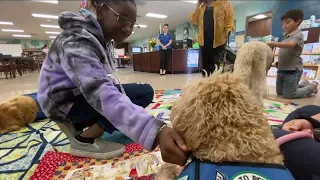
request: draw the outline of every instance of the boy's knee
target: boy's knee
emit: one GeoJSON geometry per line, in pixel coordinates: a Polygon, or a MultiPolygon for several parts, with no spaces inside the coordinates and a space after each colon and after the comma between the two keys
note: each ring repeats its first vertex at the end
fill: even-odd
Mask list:
{"type": "Polygon", "coordinates": [[[294,99],[295,95],[294,97],[294,94],[285,93],[281,96],[283,96],[283,98],[288,99],[294,99]]]}

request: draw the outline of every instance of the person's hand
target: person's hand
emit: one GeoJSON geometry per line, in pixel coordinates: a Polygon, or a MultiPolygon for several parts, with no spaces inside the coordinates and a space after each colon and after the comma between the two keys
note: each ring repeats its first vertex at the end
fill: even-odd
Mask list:
{"type": "Polygon", "coordinates": [[[189,151],[182,136],[177,132],[173,129],[168,127],[165,127],[159,132],[158,139],[161,151],[161,154],[163,161],[170,163],[175,164],[182,166],[184,166],[185,165],[188,158],[188,151],[189,151]]]}
{"type": "Polygon", "coordinates": [[[163,46],[162,49],[165,50],[168,48],[165,46],[163,46]]]}
{"type": "Polygon", "coordinates": [[[269,46],[274,46],[273,43],[273,41],[269,41],[265,43],[269,46]]]}
{"type": "Polygon", "coordinates": [[[304,119],[294,119],[296,120],[292,120],[288,122],[283,125],[282,129],[285,130],[293,132],[300,131],[308,131],[312,132],[313,131],[313,127],[311,123],[308,121],[304,119]]]}

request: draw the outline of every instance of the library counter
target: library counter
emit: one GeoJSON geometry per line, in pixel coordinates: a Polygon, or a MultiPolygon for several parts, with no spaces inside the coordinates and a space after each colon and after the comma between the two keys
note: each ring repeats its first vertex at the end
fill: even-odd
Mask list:
{"type": "MultiPolygon", "coordinates": [[[[176,49],[178,50],[173,49],[171,57],[169,57],[167,71],[169,73],[191,73],[200,72],[202,66],[199,49],[176,49]]],[[[146,53],[133,54],[133,67],[135,71],[146,72],[155,73],[159,73],[160,67],[160,53],[159,51],[156,51],[152,52],[144,52],[146,53]]]]}

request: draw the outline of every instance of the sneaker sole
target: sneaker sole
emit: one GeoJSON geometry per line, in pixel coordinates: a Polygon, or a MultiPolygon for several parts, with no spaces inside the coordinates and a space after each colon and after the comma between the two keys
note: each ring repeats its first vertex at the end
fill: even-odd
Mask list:
{"type": "Polygon", "coordinates": [[[70,149],[70,154],[74,156],[80,157],[84,157],[97,159],[106,160],[114,158],[124,154],[125,152],[125,147],[122,148],[118,150],[106,153],[97,153],[85,151],[75,149],[71,148],[70,149]]]}

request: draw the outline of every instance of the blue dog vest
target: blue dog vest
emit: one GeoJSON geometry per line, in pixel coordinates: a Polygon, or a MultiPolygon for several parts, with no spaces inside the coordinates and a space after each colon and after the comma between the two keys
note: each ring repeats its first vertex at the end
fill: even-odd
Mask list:
{"type": "Polygon", "coordinates": [[[187,165],[177,179],[178,180],[294,180],[294,179],[290,172],[286,168],[285,166],[274,164],[253,163],[239,162],[232,162],[214,163],[206,161],[202,161],[194,159],[191,163],[187,165]]]}

